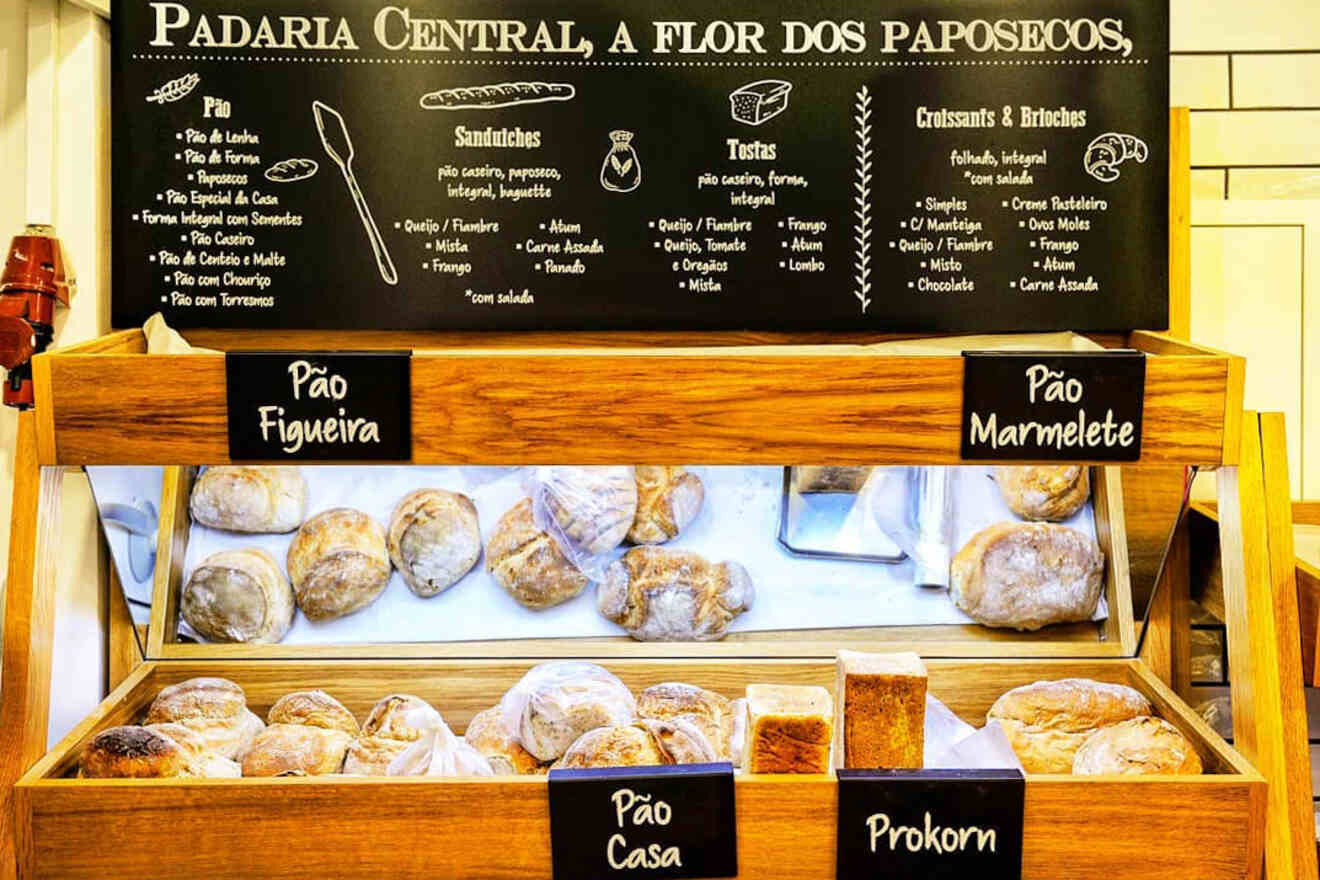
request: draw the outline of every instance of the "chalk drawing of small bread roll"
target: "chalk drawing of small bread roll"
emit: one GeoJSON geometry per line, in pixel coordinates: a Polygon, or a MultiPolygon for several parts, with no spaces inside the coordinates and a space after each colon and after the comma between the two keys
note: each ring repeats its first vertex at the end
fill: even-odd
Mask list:
{"type": "Polygon", "coordinates": [[[572,100],[576,93],[575,85],[563,83],[526,82],[508,82],[479,86],[450,88],[428,93],[422,96],[419,103],[425,110],[483,110],[537,103],[572,100]]]}
{"type": "Polygon", "coordinates": [[[1128,159],[1134,159],[1141,164],[1147,160],[1149,153],[1147,145],[1136,136],[1114,133],[1105,133],[1092,140],[1087,148],[1084,159],[1084,165],[1086,172],[1101,182],[1112,183],[1120,178],[1119,166],[1128,159]]]}

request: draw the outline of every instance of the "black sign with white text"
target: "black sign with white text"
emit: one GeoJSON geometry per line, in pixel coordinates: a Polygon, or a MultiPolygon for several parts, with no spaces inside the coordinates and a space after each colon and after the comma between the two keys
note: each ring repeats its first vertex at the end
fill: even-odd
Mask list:
{"type": "Polygon", "coordinates": [[[731,763],[580,770],[551,770],[549,780],[552,858],[554,880],[599,880],[607,877],[630,878],[727,878],[738,874],[733,768],[731,763]]]}
{"type": "Polygon", "coordinates": [[[908,880],[913,877],[928,880],[1021,880],[1025,779],[1019,771],[1007,770],[842,770],[838,771],[837,877],[841,880],[908,880]]]}
{"type": "Polygon", "coordinates": [[[157,310],[181,328],[562,329],[742,329],[936,332],[1159,329],[1167,325],[1169,10],[1165,0],[755,0],[495,0],[112,0],[114,324],[133,327],[157,310]]]}
{"type": "Polygon", "coordinates": [[[1146,359],[1141,352],[1125,350],[1088,353],[1056,352],[969,352],[964,354],[962,458],[969,461],[994,460],[1044,461],[1104,461],[1133,462],[1140,459],[1145,387],[1146,359]]]}
{"type": "Polygon", "coordinates": [[[408,352],[228,352],[226,358],[229,454],[233,461],[407,461],[411,459],[411,360],[408,352]]]}

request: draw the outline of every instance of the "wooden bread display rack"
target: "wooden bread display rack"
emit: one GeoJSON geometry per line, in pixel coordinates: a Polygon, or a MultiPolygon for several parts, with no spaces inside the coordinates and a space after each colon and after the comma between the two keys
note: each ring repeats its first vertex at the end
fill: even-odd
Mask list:
{"type": "MultiPolygon", "coordinates": [[[[73,778],[80,750],[97,731],[136,721],[161,687],[197,676],[223,676],[240,684],[258,715],[293,689],[326,688],[361,718],[380,696],[404,689],[440,708],[457,733],[541,658],[571,656],[600,661],[632,688],[681,679],[736,697],[755,681],[832,686],[836,649],[915,650],[928,658],[931,691],[968,722],[980,723],[992,701],[1009,688],[1043,679],[1086,677],[1135,687],[1194,744],[1207,770],[1203,776],[1105,777],[1027,775],[1022,876],[1036,880],[1134,880],[1177,877],[1217,880],[1261,876],[1269,849],[1272,876],[1285,877],[1266,829],[1267,783],[1253,763],[1262,742],[1234,751],[1139,658],[1127,568],[1127,523],[1119,467],[1095,467],[1097,527],[1109,562],[1109,622],[1037,637],[994,635],[978,627],[931,627],[929,632],[849,630],[733,636],[717,643],[662,645],[620,639],[316,647],[182,645],[174,639],[192,466],[227,463],[224,354],[148,355],[142,331],[128,330],[35,358],[36,409],[21,416],[4,640],[3,784],[18,780],[4,814],[3,864],[23,877],[364,876],[522,880],[552,873],[545,777],[384,779],[88,780],[73,778]],[[166,475],[153,616],[145,659],[90,717],[47,751],[53,568],[58,558],[58,491],[62,469],[90,465],[165,465],[166,475]]],[[[510,334],[280,333],[207,331],[187,334],[192,344],[219,349],[411,349],[413,464],[622,464],[783,465],[789,463],[959,465],[963,358],[890,356],[866,348],[879,337],[754,334],[510,334]]],[[[1141,464],[1222,469],[1221,488],[1263,493],[1259,448],[1243,441],[1259,424],[1242,413],[1243,359],[1180,340],[1176,333],[1136,332],[1095,341],[1148,353],[1141,464]],[[1244,448],[1257,459],[1241,467],[1244,448]]],[[[837,783],[833,776],[738,776],[736,792],[740,877],[834,878],[837,783]]],[[[1174,187],[1175,248],[1186,241],[1185,193],[1174,187]]],[[[1175,115],[1173,144],[1185,167],[1186,113],[1175,115]]],[[[1254,663],[1271,663],[1271,646],[1255,645],[1254,663]]],[[[1237,724],[1251,726],[1256,712],[1244,701],[1237,724]]],[[[1248,589],[1241,571],[1226,584],[1248,589]]]]}

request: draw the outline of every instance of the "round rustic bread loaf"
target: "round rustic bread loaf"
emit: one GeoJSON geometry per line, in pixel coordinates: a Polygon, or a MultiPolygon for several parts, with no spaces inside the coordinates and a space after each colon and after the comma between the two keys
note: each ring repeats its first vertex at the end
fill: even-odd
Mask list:
{"type": "Polygon", "coordinates": [[[198,634],[212,642],[269,644],[280,642],[292,626],[296,606],[293,588],[272,556],[261,548],[224,551],[210,555],[190,574],[180,599],[180,613],[198,634]]]}
{"type": "Polygon", "coordinates": [[[391,566],[384,529],[366,514],[349,508],[335,508],[317,514],[304,523],[291,543],[287,555],[287,566],[298,606],[311,621],[323,621],[348,615],[375,601],[385,589],[389,581],[391,566]]]}
{"type": "Polygon", "coordinates": [[[442,715],[428,703],[420,698],[404,694],[395,694],[386,697],[376,703],[361,726],[361,735],[350,745],[345,758],[344,773],[350,775],[385,776],[391,763],[411,746],[444,723],[442,715]]]}
{"type": "Polygon", "coordinates": [[[696,519],[704,503],[704,484],[695,474],[682,467],[635,466],[635,474],[638,498],[636,514],[626,538],[634,544],[661,544],[674,539],[696,519]]]}
{"type": "Polygon", "coordinates": [[[597,605],[601,615],[624,628],[636,639],[644,641],[709,641],[725,638],[729,623],[752,606],[756,592],[747,571],[737,562],[711,563],[695,553],[656,547],[636,547],[609,566],[597,590],[597,605]]]}
{"type": "Polygon", "coordinates": [[[190,509],[193,522],[212,528],[244,533],[285,533],[297,529],[303,522],[307,498],[307,483],[299,467],[283,466],[212,466],[203,471],[195,482],[190,499],[190,509]]]}
{"type": "Polygon", "coordinates": [[[588,577],[572,565],[552,536],[536,526],[533,520],[531,499],[524,498],[502,516],[490,538],[486,551],[486,566],[495,579],[520,605],[536,610],[552,607],[579,595],[590,583],[588,577]]]}
{"type": "Polygon", "coordinates": [[[995,479],[1005,501],[1012,511],[1024,519],[1056,522],[1068,519],[1085,505],[1090,497],[1089,467],[1073,465],[1055,465],[1051,466],[1000,466],[995,468],[995,479]]]}
{"type": "Polygon", "coordinates": [[[638,716],[642,719],[665,720],[683,720],[696,726],[713,746],[720,760],[731,760],[733,756],[733,737],[737,726],[735,709],[745,712],[745,708],[714,692],[684,683],[668,682],[651,686],[641,691],[637,698],[638,716]]]}
{"type": "Polygon", "coordinates": [[[545,766],[523,747],[505,720],[498,705],[475,715],[464,733],[464,740],[486,758],[496,775],[534,775],[545,772],[545,766]]]}
{"type": "Polygon", "coordinates": [[[501,699],[500,708],[506,722],[512,727],[516,725],[518,739],[524,748],[540,762],[556,761],[583,733],[597,728],[629,725],[636,720],[636,702],[634,696],[618,678],[599,665],[581,661],[553,661],[535,666],[501,699]]]}
{"type": "Polygon", "coordinates": [[[481,553],[481,538],[476,507],[470,498],[458,493],[437,489],[421,489],[406,496],[394,510],[388,532],[388,547],[391,560],[411,590],[420,597],[427,598],[437,595],[458,582],[476,565],[481,553]]]}
{"type": "Polygon", "coordinates": [[[184,777],[215,778],[239,776],[237,764],[210,751],[200,735],[179,724],[165,723],[146,726],[124,726],[107,729],[93,737],[80,756],[79,777],[86,778],[168,778],[184,777]]]}
{"type": "Polygon", "coordinates": [[[1152,715],[1154,709],[1146,698],[1130,687],[1085,679],[1074,678],[1052,681],[1042,681],[1012,689],[999,697],[987,713],[987,722],[998,720],[1027,773],[1071,774],[1076,751],[1097,731],[1131,719],[1152,715]]]}
{"type": "Polygon", "coordinates": [[[1072,768],[1074,775],[1200,775],[1203,771],[1202,762],[1193,745],[1176,727],[1161,718],[1141,717],[1122,722],[1100,730],[1089,737],[1076,752],[1072,768]]]}
{"type": "Polygon", "coordinates": [[[572,744],[555,766],[560,769],[575,769],[701,763],[709,763],[717,760],[715,749],[695,725],[681,719],[667,720],[642,719],[631,725],[600,728],[587,732],[572,744]]]}
{"type": "Polygon", "coordinates": [[[261,719],[247,708],[245,692],[237,684],[222,678],[203,677],[191,679],[162,689],[149,707],[145,721],[146,725],[179,724],[199,734],[208,750],[226,758],[238,759],[246,752],[255,737],[265,726],[261,719]]]}

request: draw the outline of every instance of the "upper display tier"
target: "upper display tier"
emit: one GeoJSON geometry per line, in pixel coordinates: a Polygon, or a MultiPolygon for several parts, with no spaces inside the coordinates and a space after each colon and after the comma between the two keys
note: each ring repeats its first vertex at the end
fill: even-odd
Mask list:
{"type": "Polygon", "coordinates": [[[1168,4],[1131,0],[972,0],[865,5],[833,0],[711,4],[698,0],[532,3],[428,2],[399,5],[349,0],[198,0],[186,3],[116,2],[113,20],[113,307],[115,327],[133,326],[160,309],[179,327],[460,330],[742,329],[931,332],[1163,329],[1169,325],[1168,4]]]}

